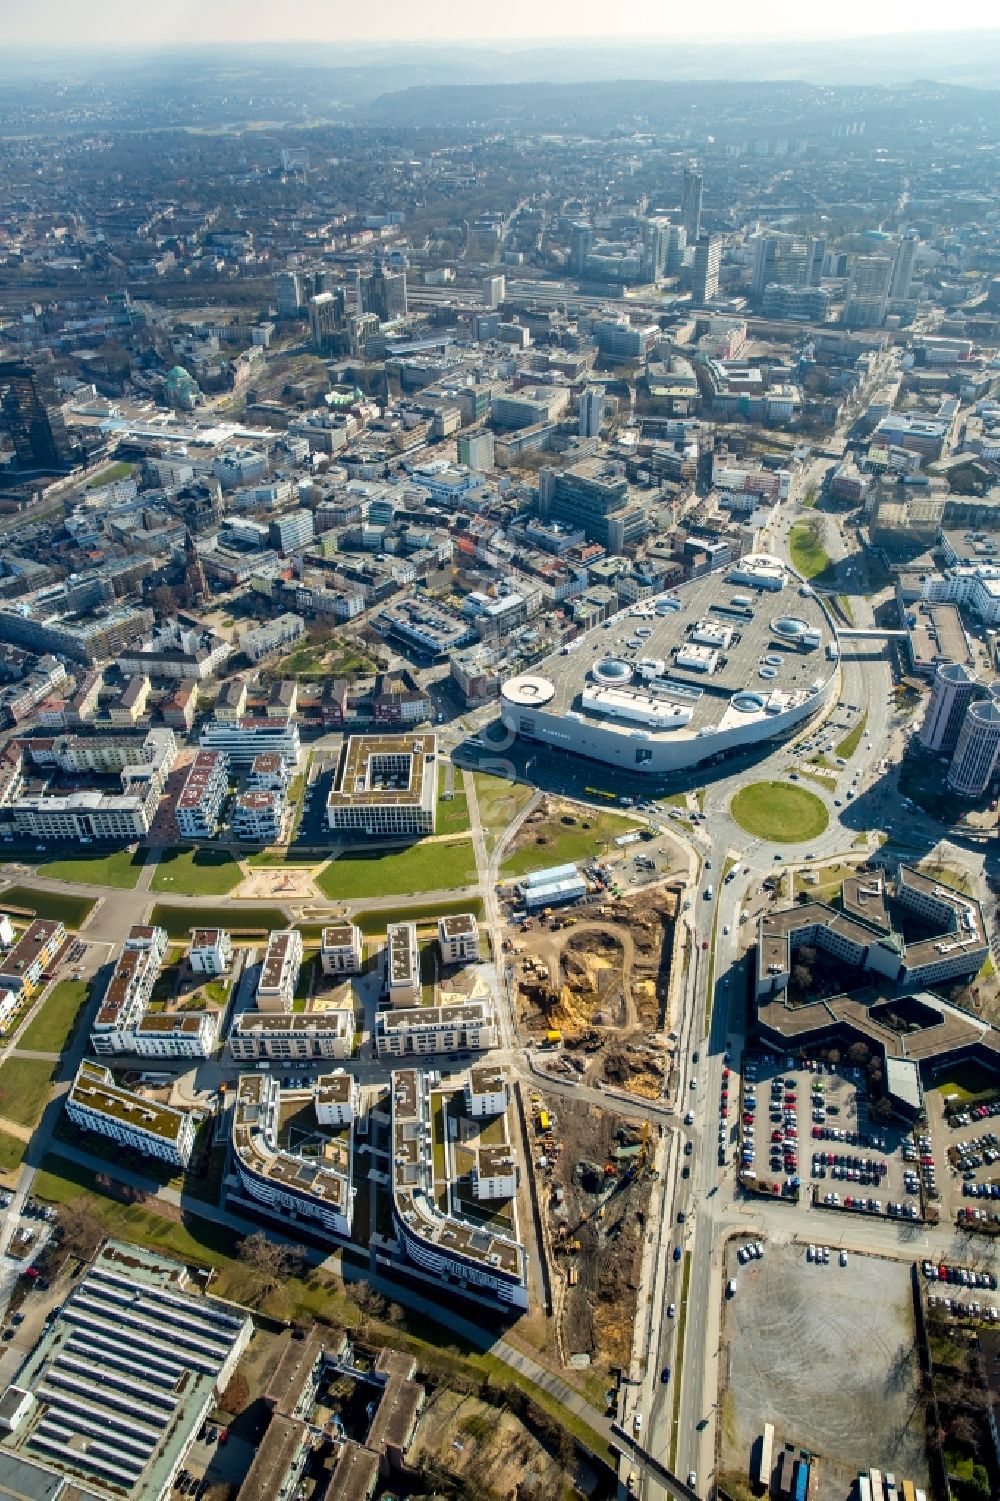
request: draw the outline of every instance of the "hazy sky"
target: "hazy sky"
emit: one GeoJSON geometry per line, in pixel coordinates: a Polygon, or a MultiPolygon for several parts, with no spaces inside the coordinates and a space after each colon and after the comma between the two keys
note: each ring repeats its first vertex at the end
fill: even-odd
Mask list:
{"type": "Polygon", "coordinates": [[[175,0],[154,4],[131,0],[0,0],[0,42],[48,47],[82,45],[195,45],[199,42],[356,41],[543,40],[608,36],[725,42],[750,37],[779,36],[788,39],[998,27],[997,0],[881,0],[841,0],[835,7],[806,0],[714,0],[709,6],[674,0],[631,0],[627,6],[609,6],[605,0],[504,0],[499,4],[474,4],[467,0],[374,0],[369,6],[338,0],[175,0]]]}

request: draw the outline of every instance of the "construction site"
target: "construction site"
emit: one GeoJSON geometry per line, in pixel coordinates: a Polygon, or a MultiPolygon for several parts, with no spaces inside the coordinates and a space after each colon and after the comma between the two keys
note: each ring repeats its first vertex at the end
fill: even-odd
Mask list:
{"type": "Polygon", "coordinates": [[[553,1282],[553,1305],[559,1354],[566,1365],[589,1369],[613,1382],[616,1371],[628,1365],[649,1207],[650,1184],[657,1174],[652,1162],[659,1137],[656,1126],[567,1096],[547,1097],[535,1091],[531,1098],[536,1147],[533,1166],[553,1282]]]}
{"type": "Polygon", "coordinates": [[[512,931],[507,955],[519,1031],[549,1054],[543,1066],[555,1077],[602,1087],[606,1085],[648,1099],[657,1099],[670,1090],[675,1051],[676,1016],[671,980],[675,925],[682,889],[676,885],[648,888],[631,895],[588,903],[587,908],[562,909],[525,920],[512,931]]]}

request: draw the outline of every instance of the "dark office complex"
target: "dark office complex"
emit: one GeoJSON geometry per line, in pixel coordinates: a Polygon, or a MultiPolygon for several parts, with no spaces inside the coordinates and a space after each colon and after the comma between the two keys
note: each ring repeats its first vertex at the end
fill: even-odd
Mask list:
{"type": "Polygon", "coordinates": [[[45,392],[32,365],[26,360],[0,360],[0,411],[3,427],[12,439],[19,469],[52,474],[70,470],[77,456],[77,449],[68,436],[62,417],[50,393],[45,392]]]}

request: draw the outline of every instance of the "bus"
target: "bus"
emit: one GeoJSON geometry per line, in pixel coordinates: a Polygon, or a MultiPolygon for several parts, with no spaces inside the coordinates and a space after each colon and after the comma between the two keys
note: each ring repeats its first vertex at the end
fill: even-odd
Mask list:
{"type": "Polygon", "coordinates": [[[766,1489],[770,1489],[770,1481],[774,1434],[774,1425],[768,1422],[764,1427],[760,1445],[757,1478],[757,1483],[766,1489]]]}
{"type": "Polygon", "coordinates": [[[859,1473],[857,1480],[857,1487],[858,1501],[871,1501],[871,1488],[868,1475],[864,1473],[859,1473]]]}
{"type": "Polygon", "coordinates": [[[586,795],[601,798],[607,801],[613,802],[617,800],[616,795],[609,791],[587,786],[584,790],[586,795]]]}
{"type": "Polygon", "coordinates": [[[869,1472],[869,1478],[871,1490],[871,1501],[883,1501],[884,1495],[882,1476],[879,1470],[872,1468],[869,1472]]]}

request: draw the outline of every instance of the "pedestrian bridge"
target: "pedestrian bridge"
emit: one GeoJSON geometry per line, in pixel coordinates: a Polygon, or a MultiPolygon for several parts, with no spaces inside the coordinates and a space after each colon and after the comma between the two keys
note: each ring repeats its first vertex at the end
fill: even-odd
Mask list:
{"type": "Polygon", "coordinates": [[[838,640],[857,640],[868,639],[885,641],[890,640],[907,640],[910,634],[907,630],[897,629],[886,629],[874,626],[869,628],[838,628],[836,633],[838,640]]]}

